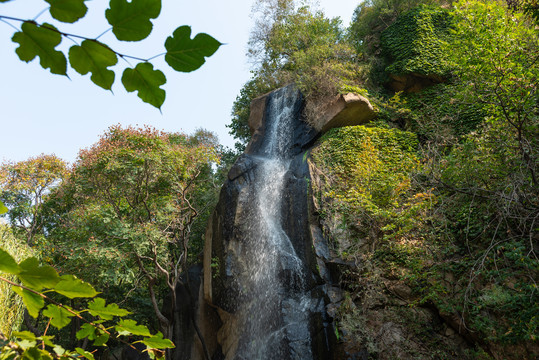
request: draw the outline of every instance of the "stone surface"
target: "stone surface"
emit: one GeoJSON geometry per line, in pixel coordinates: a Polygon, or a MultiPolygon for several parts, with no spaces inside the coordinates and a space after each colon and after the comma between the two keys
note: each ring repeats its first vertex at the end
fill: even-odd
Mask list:
{"type": "Polygon", "coordinates": [[[425,88],[435,85],[444,81],[444,79],[436,75],[432,75],[428,76],[419,74],[410,73],[410,74],[401,75],[397,75],[391,74],[390,76],[391,80],[388,84],[391,89],[396,92],[400,92],[415,93],[420,91],[425,88]]]}
{"type": "Polygon", "coordinates": [[[248,175],[246,174],[256,166],[256,162],[249,157],[245,155],[241,155],[229,171],[228,175],[228,179],[231,181],[235,180],[239,177],[243,175],[248,175]]]}
{"type": "MultiPolygon", "coordinates": [[[[293,249],[282,252],[278,257],[277,270],[281,286],[275,289],[281,300],[277,302],[268,302],[270,313],[280,314],[280,319],[269,319],[282,335],[278,343],[271,342],[274,359],[284,360],[291,359],[329,359],[330,347],[333,342],[334,333],[331,320],[325,311],[328,301],[324,283],[317,269],[317,258],[313,245],[313,233],[310,228],[311,211],[309,191],[309,172],[305,151],[318,137],[319,133],[303,121],[302,114],[303,104],[299,102],[286,104],[295,120],[290,128],[292,140],[289,144],[292,159],[284,178],[284,190],[281,201],[282,228],[291,242],[293,249]],[[301,259],[304,279],[298,278],[298,264],[297,259],[301,259]]],[[[255,237],[247,235],[252,233],[249,223],[244,220],[252,216],[257,201],[252,183],[261,175],[259,169],[265,149],[263,138],[266,131],[266,121],[270,115],[270,94],[254,100],[251,110],[250,125],[253,137],[245,152],[232,167],[228,174],[228,178],[221,191],[219,201],[208,225],[204,253],[204,301],[217,310],[221,323],[220,329],[213,336],[219,345],[222,359],[244,359],[244,349],[253,346],[245,343],[245,331],[249,331],[249,317],[258,315],[251,312],[251,304],[261,300],[252,298],[249,288],[237,281],[246,277],[245,271],[251,268],[250,242],[259,241],[255,237]]]]}
{"type": "Polygon", "coordinates": [[[326,104],[321,106],[319,115],[315,118],[311,120],[314,128],[319,132],[323,133],[333,128],[347,126],[361,125],[375,118],[376,113],[373,107],[370,103],[368,99],[360,95],[352,93],[339,95],[328,100],[326,104]]]}
{"type": "Polygon", "coordinates": [[[249,128],[251,133],[251,139],[246,149],[245,154],[252,154],[256,145],[260,142],[264,135],[265,131],[265,118],[266,106],[269,94],[266,94],[252,100],[250,107],[250,115],[248,121],[249,128]]]}
{"type": "MultiPolygon", "coordinates": [[[[256,155],[260,149],[261,143],[264,137],[266,130],[266,122],[268,109],[267,107],[268,99],[272,93],[268,93],[253,100],[251,104],[250,115],[248,122],[251,133],[251,139],[246,148],[244,153],[248,155],[256,155]]],[[[318,130],[307,125],[303,118],[303,101],[297,103],[294,109],[294,114],[300,121],[296,122],[293,131],[292,137],[293,141],[292,148],[292,152],[298,153],[304,150],[314,143],[320,134],[318,130]]]]}

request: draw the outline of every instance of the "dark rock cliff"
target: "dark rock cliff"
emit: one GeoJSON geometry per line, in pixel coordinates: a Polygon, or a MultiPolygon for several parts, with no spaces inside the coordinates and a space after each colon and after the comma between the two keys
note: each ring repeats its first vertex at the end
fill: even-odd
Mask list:
{"type": "MultiPolygon", "coordinates": [[[[219,201],[207,227],[204,255],[204,272],[197,318],[210,355],[215,359],[241,359],[245,358],[276,359],[331,359],[336,338],[332,320],[328,312],[338,292],[332,284],[331,272],[333,261],[328,254],[328,246],[322,234],[312,197],[310,168],[307,160],[309,150],[322,131],[331,127],[332,120],[337,126],[347,123],[345,118],[348,112],[352,118],[348,123],[357,122],[357,106],[361,106],[368,114],[362,114],[362,123],[375,115],[367,99],[348,101],[342,96],[332,100],[327,114],[322,114],[313,127],[305,121],[302,114],[303,103],[300,95],[288,109],[293,120],[285,135],[290,137],[286,158],[287,167],[283,176],[283,190],[279,196],[280,224],[293,249],[286,250],[276,256],[278,284],[271,283],[275,288],[260,295],[256,285],[244,280],[257,266],[258,256],[252,252],[271,250],[252,246],[261,240],[254,236],[250,223],[257,200],[255,183],[261,181],[265,139],[268,135],[270,118],[274,117],[273,97],[282,97],[282,92],[298,93],[290,86],[253,100],[250,123],[253,136],[246,150],[229,171],[228,178],[221,191],[219,201]],[[250,324],[254,317],[263,322],[259,327],[267,327],[266,335],[279,337],[276,341],[262,339],[261,346],[270,346],[271,350],[253,355],[250,343],[258,341],[257,334],[260,330],[250,324]]],[[[189,337],[196,340],[183,346],[184,359],[204,359],[202,349],[196,337],[189,337]]]]}

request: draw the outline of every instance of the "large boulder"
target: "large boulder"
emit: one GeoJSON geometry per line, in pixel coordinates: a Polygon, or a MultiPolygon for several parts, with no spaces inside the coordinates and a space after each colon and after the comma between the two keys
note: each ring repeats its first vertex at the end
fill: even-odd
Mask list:
{"type": "Polygon", "coordinates": [[[321,133],[324,133],[333,128],[339,127],[361,125],[368,122],[376,117],[376,113],[372,105],[367,98],[355,93],[346,93],[327,99],[325,104],[319,106],[320,110],[318,114],[310,121],[315,129],[321,133]]]}

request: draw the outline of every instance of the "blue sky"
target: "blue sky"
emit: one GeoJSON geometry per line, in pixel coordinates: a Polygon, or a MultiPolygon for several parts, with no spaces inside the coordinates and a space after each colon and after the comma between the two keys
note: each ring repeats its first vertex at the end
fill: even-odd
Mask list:
{"type": "MultiPolygon", "coordinates": [[[[127,93],[117,78],[112,93],[96,86],[89,80],[89,75],[81,76],[72,69],[68,70],[69,77],[54,75],[40,67],[37,59],[28,64],[20,61],[15,53],[16,44],[10,41],[15,29],[0,21],[0,112],[0,161],[19,161],[43,153],[56,155],[70,162],[74,161],[79,150],[92,145],[109,126],[120,123],[124,125],[150,125],[162,130],[192,133],[195,129],[203,127],[216,133],[223,145],[232,146],[234,142],[225,126],[229,123],[232,104],[242,86],[250,76],[245,54],[252,23],[250,16],[253,0],[206,0],[202,1],[164,0],[161,16],[155,21],[153,33],[142,43],[127,43],[115,42],[111,31],[100,39],[111,45],[114,50],[131,55],[146,58],[162,53],[164,41],[179,25],[191,25],[193,33],[206,32],[225,44],[198,70],[190,74],[179,73],[169,68],[161,56],[151,62],[167,75],[167,83],[163,87],[168,93],[162,112],[143,102],[133,93],[127,93]]],[[[109,27],[103,16],[108,0],[87,1],[89,13],[83,20],[73,25],[62,26],[63,31],[95,38],[109,27]]],[[[13,0],[6,3],[0,3],[0,14],[23,18],[33,18],[48,5],[42,0],[13,0]]],[[[330,17],[340,16],[348,26],[354,9],[361,0],[319,0],[320,8],[330,17]]],[[[121,76],[121,70],[128,65],[120,60],[116,68],[117,77],[121,76]]],[[[65,39],[59,47],[67,50],[72,43],[65,39]]],[[[52,21],[45,13],[37,20],[41,22],[52,21]]]]}

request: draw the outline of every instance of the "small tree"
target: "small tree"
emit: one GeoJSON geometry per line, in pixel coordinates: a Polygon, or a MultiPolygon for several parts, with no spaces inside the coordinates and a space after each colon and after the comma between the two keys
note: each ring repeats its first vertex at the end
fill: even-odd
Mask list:
{"type": "Polygon", "coordinates": [[[43,230],[43,219],[41,215],[41,207],[46,196],[55,186],[59,185],[62,180],[68,171],[66,162],[62,160],[54,155],[45,155],[43,154],[24,161],[16,162],[7,162],[0,166],[0,198],[7,207],[10,208],[9,221],[13,228],[23,233],[29,245],[33,245],[34,241],[36,235],[43,230]]]}
{"type": "Polygon", "coordinates": [[[176,320],[176,287],[182,283],[180,276],[186,269],[188,244],[193,224],[199,213],[193,198],[203,177],[218,160],[215,142],[209,140],[208,133],[199,132],[192,137],[176,133],[164,133],[149,127],[141,129],[112,126],[94,146],[81,151],[68,180],[55,193],[51,200],[50,209],[58,211],[50,218],[59,225],[51,234],[54,242],[63,248],[57,259],[65,258],[61,267],[84,278],[99,279],[99,286],[112,296],[129,293],[144,283],[147,288],[148,298],[160,328],[166,338],[173,339],[173,326],[176,320]],[[172,297],[167,310],[160,307],[163,295],[172,297]]]}
{"type": "MultiPolygon", "coordinates": [[[[458,303],[449,307],[461,314],[464,325],[479,333],[488,334],[488,341],[504,343],[535,342],[537,299],[536,283],[538,264],[537,220],[539,216],[538,156],[539,152],[539,40],[534,22],[521,12],[508,9],[505,1],[463,0],[455,3],[452,39],[446,49],[453,73],[452,97],[458,102],[479,105],[484,112],[484,117],[476,130],[463,136],[449,148],[433,147],[429,148],[427,165],[428,175],[444,200],[439,207],[457,244],[468,258],[459,260],[465,270],[460,278],[462,289],[458,303]]],[[[448,299],[440,297],[440,306],[447,306],[448,299]]]]}
{"type": "Polygon", "coordinates": [[[231,133],[241,141],[247,141],[250,135],[247,124],[250,102],[254,98],[293,81],[307,98],[307,115],[316,113],[317,100],[324,97],[337,94],[341,91],[346,91],[362,83],[362,74],[354,50],[349,46],[339,18],[328,19],[319,11],[313,11],[306,5],[295,10],[291,1],[278,2],[269,2],[270,13],[274,14],[268,23],[255,23],[248,52],[251,60],[254,65],[253,78],[245,84],[234,104],[232,114],[231,133]]]}

